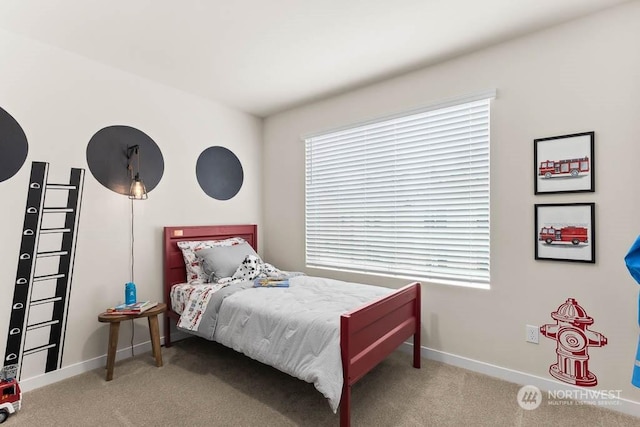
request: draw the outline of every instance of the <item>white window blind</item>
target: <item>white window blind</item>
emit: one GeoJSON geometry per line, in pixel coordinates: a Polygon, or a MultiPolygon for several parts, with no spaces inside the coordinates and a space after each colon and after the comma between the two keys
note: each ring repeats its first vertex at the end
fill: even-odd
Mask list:
{"type": "Polygon", "coordinates": [[[489,98],[438,109],[409,114],[306,138],[306,262],[309,267],[329,268],[402,277],[460,282],[489,283],[489,98]]]}

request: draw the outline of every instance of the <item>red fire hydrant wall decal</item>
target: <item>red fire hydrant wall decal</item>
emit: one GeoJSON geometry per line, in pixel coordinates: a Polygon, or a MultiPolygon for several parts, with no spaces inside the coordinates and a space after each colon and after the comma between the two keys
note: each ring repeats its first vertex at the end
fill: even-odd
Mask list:
{"type": "Polygon", "coordinates": [[[557,311],[551,313],[551,317],[556,320],[557,324],[547,324],[540,327],[540,334],[557,342],[557,363],[550,366],[549,371],[551,375],[561,381],[575,385],[591,387],[597,385],[597,377],[587,369],[589,357],[588,352],[588,347],[604,347],[607,343],[607,338],[600,333],[590,330],[586,327],[594,323],[594,319],[588,316],[584,308],[579,305],[575,299],[569,298],[566,302],[558,307],[557,311]]]}

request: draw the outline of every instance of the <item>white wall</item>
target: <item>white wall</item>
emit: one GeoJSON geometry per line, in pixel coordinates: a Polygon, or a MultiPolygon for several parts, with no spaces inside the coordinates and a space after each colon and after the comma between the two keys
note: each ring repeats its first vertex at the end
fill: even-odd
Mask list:
{"type": "MultiPolygon", "coordinates": [[[[97,323],[97,314],[124,299],[124,283],[129,281],[130,200],[105,188],[90,173],[86,159],[86,147],[92,136],[105,126],[124,125],[135,127],[151,137],[163,153],[165,165],[164,176],[147,201],[135,203],[135,275],[139,299],[163,300],[161,227],[172,225],[260,223],[261,215],[260,189],[262,121],[252,116],[137,77],[52,47],[0,30],[0,105],[16,119],[25,131],[29,144],[28,158],[21,170],[13,178],[0,183],[0,228],[2,239],[0,251],[0,352],[4,354],[19,251],[29,175],[32,161],[50,162],[49,182],[66,182],[71,167],[86,168],[85,183],[64,353],[63,368],[106,354],[108,326],[97,323]],[[239,193],[229,201],[218,201],[209,197],[200,189],[195,176],[196,159],[203,150],[214,145],[225,146],[237,155],[244,168],[244,183],[239,193]]],[[[146,321],[136,321],[135,344],[149,340],[146,321]]],[[[131,338],[130,324],[123,324],[120,334],[120,348],[127,348],[131,338]]],[[[37,374],[23,365],[23,381],[37,374]]]]}
{"type": "MultiPolygon", "coordinates": [[[[423,343],[429,348],[540,377],[552,379],[547,370],[556,361],[555,342],[540,336],[540,345],[525,343],[525,324],[540,325],[556,322],[549,315],[569,298],[575,298],[596,321],[590,328],[608,337],[608,346],[589,349],[589,369],[598,376],[598,389],[622,390],[621,398],[640,403],[640,390],[630,385],[638,334],[637,297],[639,289],[625,268],[623,257],[640,230],[640,204],[637,160],[640,156],[640,51],[636,45],[640,37],[640,2],[633,2],[598,14],[378,84],[269,117],[265,122],[264,171],[264,200],[274,200],[283,195],[283,203],[264,203],[265,259],[286,269],[304,270],[304,147],[300,136],[427,105],[458,96],[494,88],[499,92],[491,111],[491,287],[490,291],[423,283],[423,343]],[[596,192],[592,193],[533,196],[533,139],[587,131],[596,132],[595,155],[596,192]],[[534,260],[534,203],[596,202],[597,264],[585,264],[534,260]]],[[[400,287],[406,281],[309,269],[308,274],[327,275],[340,279],[400,287]]]]}

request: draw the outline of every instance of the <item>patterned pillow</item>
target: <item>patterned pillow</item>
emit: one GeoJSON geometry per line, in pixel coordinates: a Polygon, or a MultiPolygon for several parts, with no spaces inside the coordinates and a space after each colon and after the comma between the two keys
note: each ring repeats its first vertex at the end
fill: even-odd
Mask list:
{"type": "Polygon", "coordinates": [[[182,252],[186,270],[186,282],[193,284],[207,282],[207,276],[202,267],[202,262],[196,255],[197,252],[201,250],[221,246],[232,246],[247,242],[243,239],[238,237],[223,240],[207,241],[181,241],[177,243],[182,252]]]}

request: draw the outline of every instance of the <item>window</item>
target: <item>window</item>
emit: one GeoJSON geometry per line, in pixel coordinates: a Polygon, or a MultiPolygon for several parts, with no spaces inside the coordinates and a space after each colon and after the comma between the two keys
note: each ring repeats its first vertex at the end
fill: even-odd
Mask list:
{"type": "Polygon", "coordinates": [[[489,276],[489,112],[491,94],[485,94],[470,101],[400,115],[306,138],[306,263],[308,267],[335,269],[488,288],[489,276]]]}

